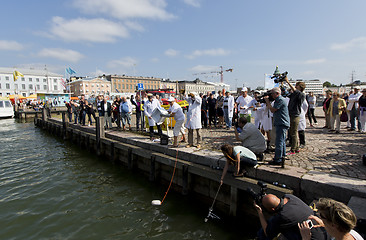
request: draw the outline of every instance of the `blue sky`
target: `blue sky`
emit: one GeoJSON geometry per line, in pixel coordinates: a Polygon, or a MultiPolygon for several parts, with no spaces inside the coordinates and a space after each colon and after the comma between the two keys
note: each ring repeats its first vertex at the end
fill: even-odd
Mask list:
{"type": "Polygon", "coordinates": [[[237,0],[63,0],[56,1],[39,0],[14,0],[1,3],[0,25],[2,32],[0,36],[0,67],[25,67],[44,68],[44,64],[53,72],[64,74],[65,67],[70,67],[81,76],[94,76],[98,74],[120,74],[169,78],[173,80],[192,80],[198,77],[205,81],[219,81],[219,76],[212,74],[193,75],[197,73],[219,71],[219,65],[225,69],[234,68],[233,72],[224,72],[224,81],[234,87],[243,85],[252,87],[263,86],[264,74],[272,74],[277,64],[282,71],[289,71],[289,77],[296,79],[319,79],[337,84],[350,82],[352,70],[356,78],[366,82],[366,13],[366,1],[362,0],[341,1],[337,0],[280,1],[266,0],[259,1],[237,0]]]}

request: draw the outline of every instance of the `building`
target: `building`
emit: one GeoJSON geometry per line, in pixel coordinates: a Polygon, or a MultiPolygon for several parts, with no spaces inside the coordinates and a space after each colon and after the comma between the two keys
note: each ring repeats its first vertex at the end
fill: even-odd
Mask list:
{"type": "Polygon", "coordinates": [[[83,94],[88,98],[94,96],[100,95],[100,94],[109,96],[111,92],[111,82],[109,81],[105,78],[101,77],[93,78],[88,77],[86,78],[79,78],[76,80],[74,80],[69,83],[71,92],[73,95],[71,96],[77,97],[82,95],[83,94]]]}
{"type": "Polygon", "coordinates": [[[179,81],[178,83],[178,87],[179,91],[184,90],[186,94],[193,92],[206,94],[208,92],[214,92],[215,90],[215,85],[210,84],[201,80],[197,78],[196,80],[192,81],[179,81]]]}
{"type": "Polygon", "coordinates": [[[107,74],[106,79],[110,81],[111,85],[111,90],[112,92],[125,93],[130,93],[135,92],[137,88],[137,84],[142,83],[144,89],[159,89],[161,84],[162,78],[146,77],[137,77],[122,75],[108,75],[107,74]]]}
{"type": "Polygon", "coordinates": [[[59,94],[64,93],[65,88],[63,85],[64,80],[61,75],[47,71],[47,69],[39,70],[35,69],[9,68],[0,68],[0,95],[5,97],[9,95],[18,94],[27,97],[30,95],[37,93],[50,94],[59,94]],[[17,80],[14,82],[13,72],[16,70],[24,75],[23,77],[19,76],[17,80]]]}
{"type": "Polygon", "coordinates": [[[293,80],[291,78],[290,82],[294,87],[297,81],[301,81],[305,83],[306,87],[304,92],[307,94],[310,92],[313,92],[313,94],[318,96],[319,95],[324,95],[325,91],[324,93],[323,83],[319,79],[309,80],[301,80],[303,79],[293,80]]]}
{"type": "Polygon", "coordinates": [[[215,90],[214,90],[216,94],[219,91],[223,91],[224,88],[226,92],[227,91],[230,91],[230,85],[228,84],[223,83],[219,82],[207,82],[207,83],[215,86],[215,90]]]}
{"type": "Polygon", "coordinates": [[[179,81],[171,81],[168,79],[163,79],[160,83],[160,89],[173,89],[177,94],[178,82],[179,81]]]}
{"type": "Polygon", "coordinates": [[[352,84],[348,84],[335,87],[331,87],[325,88],[325,91],[330,90],[333,92],[337,92],[341,94],[341,95],[345,93],[350,93],[351,90],[356,86],[358,86],[362,89],[366,88],[366,82],[362,82],[360,81],[356,82],[356,81],[352,84]]]}

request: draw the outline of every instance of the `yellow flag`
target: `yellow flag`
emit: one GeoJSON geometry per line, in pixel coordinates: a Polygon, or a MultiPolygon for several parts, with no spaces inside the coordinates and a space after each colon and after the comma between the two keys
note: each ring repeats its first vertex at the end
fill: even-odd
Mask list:
{"type": "Polygon", "coordinates": [[[14,81],[16,81],[17,80],[19,76],[24,77],[24,75],[16,70],[13,72],[14,81]]]}

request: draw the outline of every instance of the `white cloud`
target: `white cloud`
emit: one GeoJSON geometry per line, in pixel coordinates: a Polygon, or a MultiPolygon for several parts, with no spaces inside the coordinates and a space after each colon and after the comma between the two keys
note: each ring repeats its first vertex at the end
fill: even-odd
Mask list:
{"type": "Polygon", "coordinates": [[[163,53],[167,56],[173,57],[179,55],[179,51],[173,49],[169,49],[167,50],[163,53]]]}
{"type": "Polygon", "coordinates": [[[185,3],[194,7],[200,7],[200,4],[201,0],[183,0],[184,2],[185,3]]]}
{"type": "Polygon", "coordinates": [[[217,66],[202,65],[198,65],[194,67],[193,66],[190,70],[189,68],[189,71],[200,73],[206,72],[206,73],[208,72],[219,71],[219,67],[217,66]]]}
{"type": "Polygon", "coordinates": [[[197,58],[195,57],[208,56],[225,56],[230,54],[230,52],[231,51],[220,48],[216,48],[218,49],[199,50],[195,50],[194,52],[187,56],[187,58],[192,59],[197,58]]]}
{"type": "Polygon", "coordinates": [[[124,68],[128,68],[132,67],[138,63],[137,60],[131,57],[126,57],[121,59],[115,60],[113,60],[107,63],[107,67],[112,69],[116,68],[120,68],[120,67],[124,68]]]}
{"type": "Polygon", "coordinates": [[[44,48],[37,54],[41,57],[47,57],[54,58],[65,61],[73,62],[77,62],[84,57],[82,54],[76,51],[72,50],[56,48],[44,48]]]}
{"type": "Polygon", "coordinates": [[[345,43],[335,43],[331,45],[331,50],[339,50],[343,51],[348,50],[359,49],[366,50],[366,37],[358,37],[360,38],[355,38],[345,43]]]}
{"type": "Polygon", "coordinates": [[[99,18],[100,19],[87,19],[81,18],[68,20],[61,17],[53,17],[52,21],[52,25],[51,32],[53,37],[57,37],[62,39],[66,41],[71,41],[104,42],[115,42],[117,38],[126,38],[129,36],[128,29],[124,26],[122,24],[99,18]]]}
{"type": "Polygon", "coordinates": [[[324,58],[320,58],[322,59],[312,59],[305,61],[305,64],[317,64],[326,62],[326,59],[324,58]]]}
{"type": "Polygon", "coordinates": [[[168,20],[174,18],[174,15],[168,13],[165,9],[167,5],[166,0],[101,0],[74,0],[73,4],[76,8],[80,9],[83,13],[95,15],[107,15],[117,19],[142,18],[147,19],[168,20]]]}
{"type": "Polygon", "coordinates": [[[23,49],[24,48],[23,45],[15,41],[0,40],[0,50],[4,50],[19,51],[23,49]]]}

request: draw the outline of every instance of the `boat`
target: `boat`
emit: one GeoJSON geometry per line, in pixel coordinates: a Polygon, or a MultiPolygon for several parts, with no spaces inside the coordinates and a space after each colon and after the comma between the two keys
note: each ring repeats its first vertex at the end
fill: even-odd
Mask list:
{"type": "Polygon", "coordinates": [[[14,116],[14,112],[12,104],[9,98],[1,97],[0,98],[0,118],[13,118],[14,116]]]}

